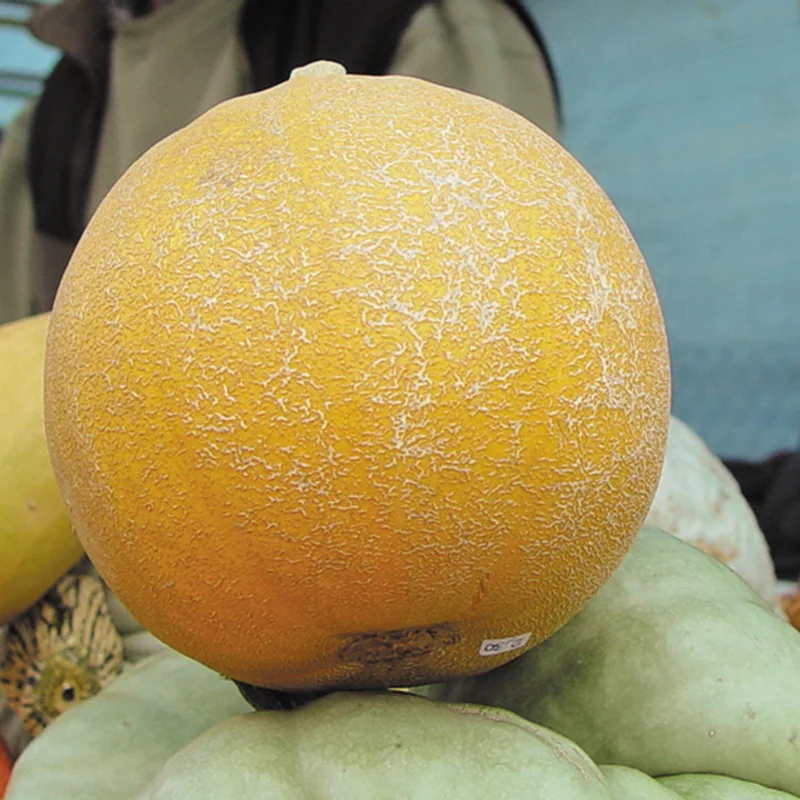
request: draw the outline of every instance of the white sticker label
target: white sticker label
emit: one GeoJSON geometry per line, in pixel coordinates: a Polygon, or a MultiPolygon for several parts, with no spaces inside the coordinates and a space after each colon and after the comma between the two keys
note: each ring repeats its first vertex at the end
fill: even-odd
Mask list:
{"type": "Polygon", "coordinates": [[[487,639],[482,642],[479,651],[479,655],[484,656],[491,656],[516,650],[525,646],[533,633],[529,632],[521,635],[498,639],[487,639]]]}

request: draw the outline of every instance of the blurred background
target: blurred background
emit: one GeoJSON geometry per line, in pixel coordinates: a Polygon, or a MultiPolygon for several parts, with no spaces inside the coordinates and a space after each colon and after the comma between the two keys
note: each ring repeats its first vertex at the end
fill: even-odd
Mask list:
{"type": "MultiPolygon", "coordinates": [[[[674,377],[674,413],[688,423],[718,455],[757,460],[775,451],[800,447],[800,7],[792,0],[526,0],[548,42],[560,81],[565,119],[563,142],[600,182],[626,218],[650,265],[663,305],[671,343],[674,377]]],[[[23,26],[30,2],[0,2],[0,129],[38,88],[56,55],[33,40],[23,26]]]]}

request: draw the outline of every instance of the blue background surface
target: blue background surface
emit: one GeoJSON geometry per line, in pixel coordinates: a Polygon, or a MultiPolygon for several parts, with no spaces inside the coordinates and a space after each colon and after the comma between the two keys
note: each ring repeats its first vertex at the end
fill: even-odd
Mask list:
{"type": "MultiPolygon", "coordinates": [[[[674,373],[674,412],[692,426],[718,454],[753,458],[800,444],[800,7],[792,0],[527,0],[548,42],[560,77],[565,113],[564,143],[589,169],[624,214],[649,263],[663,304],[670,338],[674,373]]],[[[0,69],[46,72],[55,55],[34,42],[23,29],[0,30],[0,69]]],[[[0,125],[19,107],[21,100],[0,100],[0,125]]],[[[25,12],[0,2],[0,14],[21,16],[25,12]]]]}
{"type": "Polygon", "coordinates": [[[565,112],[564,144],[584,163],[622,211],[647,258],[661,298],[670,337],[674,376],[674,411],[722,454],[757,458],[773,450],[800,445],[800,7],[791,0],[527,0],[549,42],[561,80],[565,112]]]}

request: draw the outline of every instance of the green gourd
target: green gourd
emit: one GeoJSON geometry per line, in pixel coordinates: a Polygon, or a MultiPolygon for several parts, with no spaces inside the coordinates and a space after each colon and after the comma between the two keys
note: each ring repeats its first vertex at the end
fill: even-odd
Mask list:
{"type": "Polygon", "coordinates": [[[5,800],[133,800],[171,755],[211,726],[249,708],[234,686],[209,669],[174,652],[167,652],[149,658],[122,674],[96,696],[84,701],[55,719],[22,753],[16,762],[5,800]]]}
{"type": "Polygon", "coordinates": [[[486,674],[429,689],[429,696],[453,702],[469,702],[506,708],[564,735],[582,747],[597,763],[629,766],[654,776],[690,773],[722,774],[800,795],[800,633],[779,617],[737,574],[716,559],[658,529],[645,526],[618,570],[582,611],[550,639],[506,665],[486,674]]]}
{"type": "Polygon", "coordinates": [[[722,775],[677,775],[657,779],[661,785],[676,793],[684,800],[796,800],[795,796],[746,781],[742,781],[722,775]]]}
{"type": "Polygon", "coordinates": [[[119,677],[108,688],[60,716],[29,745],[17,763],[5,800],[190,800],[238,800],[242,798],[281,800],[377,800],[479,800],[614,800],[597,766],[573,743],[505,710],[439,703],[401,692],[331,694],[292,711],[251,711],[230,681],[173,651],[150,657],[119,677]]]}
{"type": "Polygon", "coordinates": [[[629,767],[614,765],[604,765],[600,767],[615,800],[683,800],[682,796],[663,785],[656,779],[651,777],[640,771],[629,767]]]}
{"type": "Polygon", "coordinates": [[[656,779],[630,767],[605,765],[600,767],[615,800],[796,800],[795,796],[756,784],[720,775],[677,775],[656,779]]]}
{"type": "Polygon", "coordinates": [[[537,800],[613,800],[599,769],[572,742],[503,710],[432,702],[410,694],[388,692],[380,693],[335,693],[292,711],[262,711],[236,717],[203,734],[173,758],[138,800],[236,800],[243,798],[278,800],[537,800]]]}

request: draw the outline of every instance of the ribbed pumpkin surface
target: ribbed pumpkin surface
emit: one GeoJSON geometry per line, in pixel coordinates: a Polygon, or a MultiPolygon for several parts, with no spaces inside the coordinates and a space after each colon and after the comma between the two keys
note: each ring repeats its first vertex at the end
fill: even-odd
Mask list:
{"type": "Polygon", "coordinates": [[[647,269],[623,220],[597,185],[565,150],[521,117],[487,100],[408,78],[304,74],[273,89],[227,101],[147,152],[119,181],[95,215],[68,268],[53,311],[46,370],[46,422],[56,472],[81,540],[100,571],[136,617],[165,642],[231,677],[279,690],[421,683],[494,668],[551,633],[577,612],[623,558],[647,511],[661,470],[668,424],[669,368],[662,316],[647,269]]]}

